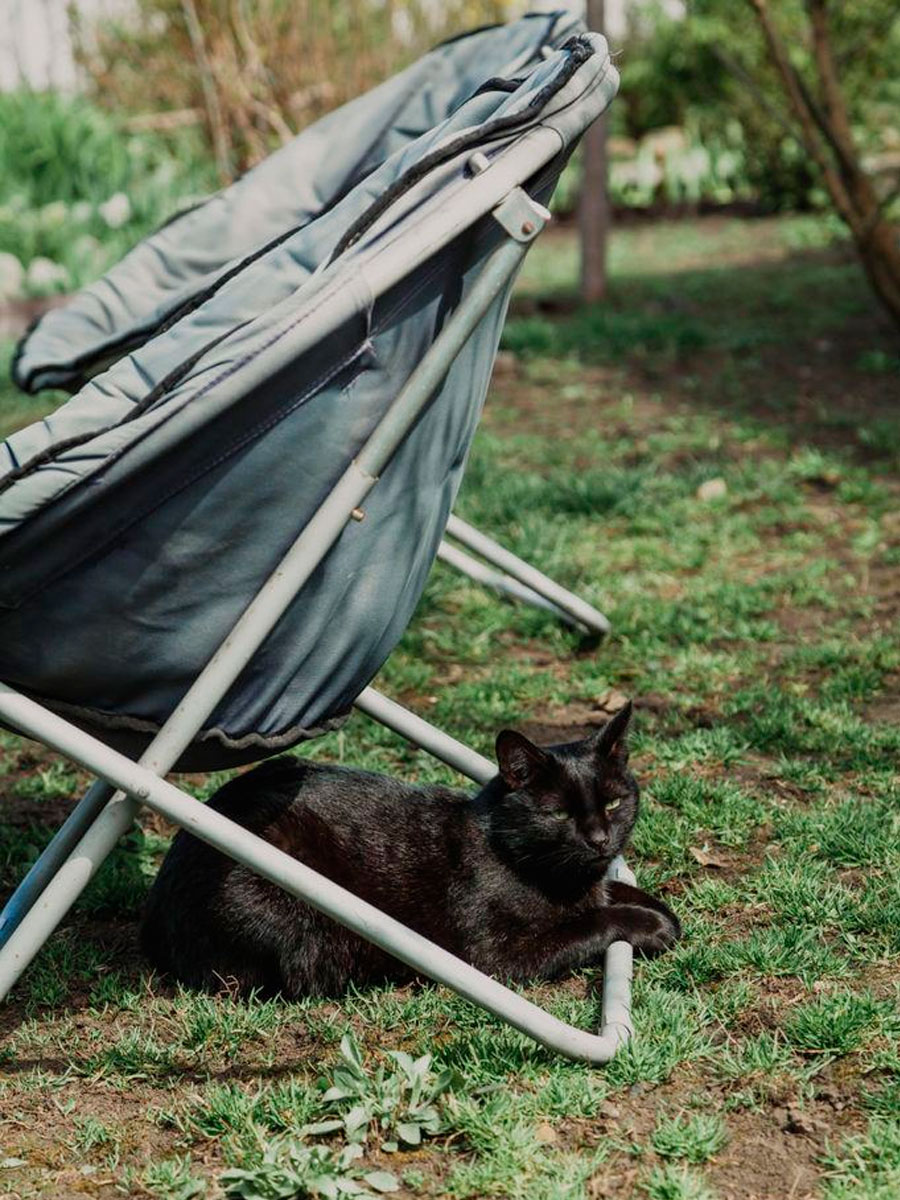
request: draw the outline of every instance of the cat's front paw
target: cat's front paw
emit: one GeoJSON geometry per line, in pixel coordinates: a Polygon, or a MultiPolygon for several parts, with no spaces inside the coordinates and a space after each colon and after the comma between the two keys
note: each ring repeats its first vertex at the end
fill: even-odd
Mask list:
{"type": "Polygon", "coordinates": [[[645,956],[660,954],[672,947],[681,935],[680,922],[667,907],[664,911],[632,908],[629,913],[630,919],[624,922],[627,939],[637,952],[645,956]]]}
{"type": "Polygon", "coordinates": [[[619,881],[609,881],[605,885],[609,902],[614,906],[612,910],[623,921],[632,945],[643,954],[657,954],[669,949],[681,937],[681,927],[678,918],[662,900],[642,890],[619,881]]]}
{"type": "Polygon", "coordinates": [[[653,914],[656,919],[655,928],[647,930],[633,942],[635,949],[646,955],[655,955],[670,949],[681,937],[681,930],[680,923],[675,915],[669,911],[665,913],[657,912],[653,914]]]}

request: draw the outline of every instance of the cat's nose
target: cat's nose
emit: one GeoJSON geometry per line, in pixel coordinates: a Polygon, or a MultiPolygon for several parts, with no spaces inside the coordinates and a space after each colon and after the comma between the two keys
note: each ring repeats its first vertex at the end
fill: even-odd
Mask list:
{"type": "Polygon", "coordinates": [[[587,840],[591,846],[598,850],[604,849],[608,843],[609,838],[607,830],[601,829],[596,829],[589,832],[587,840]]]}

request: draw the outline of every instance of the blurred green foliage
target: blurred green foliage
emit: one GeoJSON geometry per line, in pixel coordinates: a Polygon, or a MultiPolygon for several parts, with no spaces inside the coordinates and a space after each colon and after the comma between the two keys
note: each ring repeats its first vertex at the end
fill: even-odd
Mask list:
{"type": "MultiPolygon", "coordinates": [[[[82,97],[21,90],[0,94],[0,159],[4,166],[0,181],[0,195],[6,199],[17,194],[31,208],[55,202],[99,201],[116,192],[129,190],[136,182],[184,186],[186,174],[196,175],[198,151],[203,158],[200,139],[179,134],[178,142],[151,135],[128,135],[115,118],[82,97]]],[[[147,205],[140,194],[132,197],[133,208],[147,205]]]]}
{"type": "MultiPolygon", "coordinates": [[[[82,31],[86,66],[93,88],[83,98],[25,91],[0,95],[0,255],[15,255],[22,267],[0,262],[0,294],[60,292],[94,279],[174,211],[220,184],[223,161],[214,166],[201,80],[180,4],[172,0],[140,0],[134,20],[82,31]]],[[[610,194],[616,206],[662,210],[738,204],[765,211],[822,209],[829,205],[816,170],[792,131],[790,115],[749,0],[688,0],[685,18],[672,17],[660,2],[631,0],[627,36],[614,50],[623,83],[610,113],[610,194]]],[[[419,0],[374,7],[366,0],[333,7],[323,0],[265,0],[233,6],[218,0],[199,0],[208,60],[218,88],[230,159],[236,168],[255,161],[321,113],[372,85],[444,35],[487,21],[514,17],[522,6],[513,0],[453,0],[438,11],[419,0]]],[[[895,0],[852,0],[829,9],[837,67],[851,115],[854,136],[890,212],[890,189],[900,184],[900,76],[893,67],[900,56],[900,7],[895,0]]],[[[816,93],[805,0],[782,0],[772,11],[798,71],[816,93]]],[[[574,210],[581,183],[577,153],[564,174],[553,205],[560,213],[574,210]]]]}
{"type": "MultiPolygon", "coordinates": [[[[794,135],[780,85],[748,0],[687,0],[687,19],[675,19],[658,4],[630,7],[632,17],[619,62],[623,85],[612,111],[612,133],[636,140],[667,126],[682,129],[686,145],[704,147],[712,164],[728,152],[730,184],[736,196],[755,200],[766,210],[801,210],[826,203],[816,172],[794,135]]],[[[850,113],[854,136],[863,154],[873,160],[872,167],[896,178],[900,173],[900,76],[895,68],[900,54],[900,7],[895,0],[847,0],[828,9],[837,70],[850,113]]],[[[781,0],[769,7],[790,51],[792,63],[816,93],[805,0],[781,0]]],[[[721,185],[711,164],[709,176],[710,199],[721,185]]]]}
{"type": "Polygon", "coordinates": [[[169,135],[126,133],[118,121],[85,98],[21,90],[0,95],[0,253],[15,255],[25,269],[39,258],[51,260],[43,274],[31,271],[24,288],[31,293],[61,290],[83,283],[103,272],[136,242],[182,206],[215,187],[215,176],[200,130],[181,130],[169,135]]]}

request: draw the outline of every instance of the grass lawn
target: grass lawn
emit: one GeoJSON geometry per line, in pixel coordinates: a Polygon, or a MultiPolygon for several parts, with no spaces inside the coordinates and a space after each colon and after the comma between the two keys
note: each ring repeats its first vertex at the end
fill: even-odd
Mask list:
{"type": "MultiPolygon", "coordinates": [[[[578,247],[568,231],[549,232],[524,271],[458,510],[606,611],[615,632],[592,650],[541,612],[512,607],[438,564],[416,616],[379,686],[485,753],[504,724],[559,742],[602,721],[613,692],[636,699],[634,767],[645,792],[631,859],[642,885],[657,888],[681,915],[686,935],[677,950],[635,970],[636,1040],[605,1070],[559,1061],[443,990],[427,986],[355,994],[340,1003],[242,1003],[179,992],[146,971],[135,948],[140,901],[171,832],[153,817],[128,839],[0,1012],[0,1196],[180,1197],[285,1196],[312,1172],[392,1170],[404,1196],[697,1200],[756,1197],[891,1200],[900,1194],[900,638],[900,418],[900,351],[873,306],[860,272],[826,222],[810,218],[746,221],[720,219],[626,227],[614,236],[610,304],[582,310],[572,300],[578,247]],[[438,1091],[419,1146],[405,1146],[412,1086],[393,1050],[435,1057],[422,1087],[438,1091]],[[305,1124],[342,1116],[362,1102],[365,1158],[334,1165],[343,1132],[296,1137],[305,1124]],[[354,1096],[328,1104],[318,1083],[339,1071],[354,1096]],[[356,1038],[365,1067],[338,1066],[345,1033],[356,1038]],[[725,494],[703,500],[698,488],[722,480],[725,494]]],[[[85,780],[32,743],[1,736],[0,899],[8,892],[85,780]]],[[[306,752],[425,780],[452,775],[358,715],[306,752]]],[[[589,1026],[598,1018],[591,974],[528,992],[562,1017],[589,1026]]],[[[35,402],[0,392],[0,434],[36,414],[35,402]]],[[[206,796],[223,778],[193,776],[189,786],[206,796]]]]}

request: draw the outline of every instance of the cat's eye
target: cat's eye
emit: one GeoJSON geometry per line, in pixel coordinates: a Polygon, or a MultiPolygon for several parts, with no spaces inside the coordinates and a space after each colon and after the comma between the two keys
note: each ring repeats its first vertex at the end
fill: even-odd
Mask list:
{"type": "Polygon", "coordinates": [[[566,820],[570,817],[568,811],[564,809],[554,810],[551,816],[556,820],[561,822],[566,820]]]}
{"type": "Polygon", "coordinates": [[[608,813],[615,810],[619,807],[621,803],[621,799],[616,799],[606,804],[605,808],[608,813]]]}

